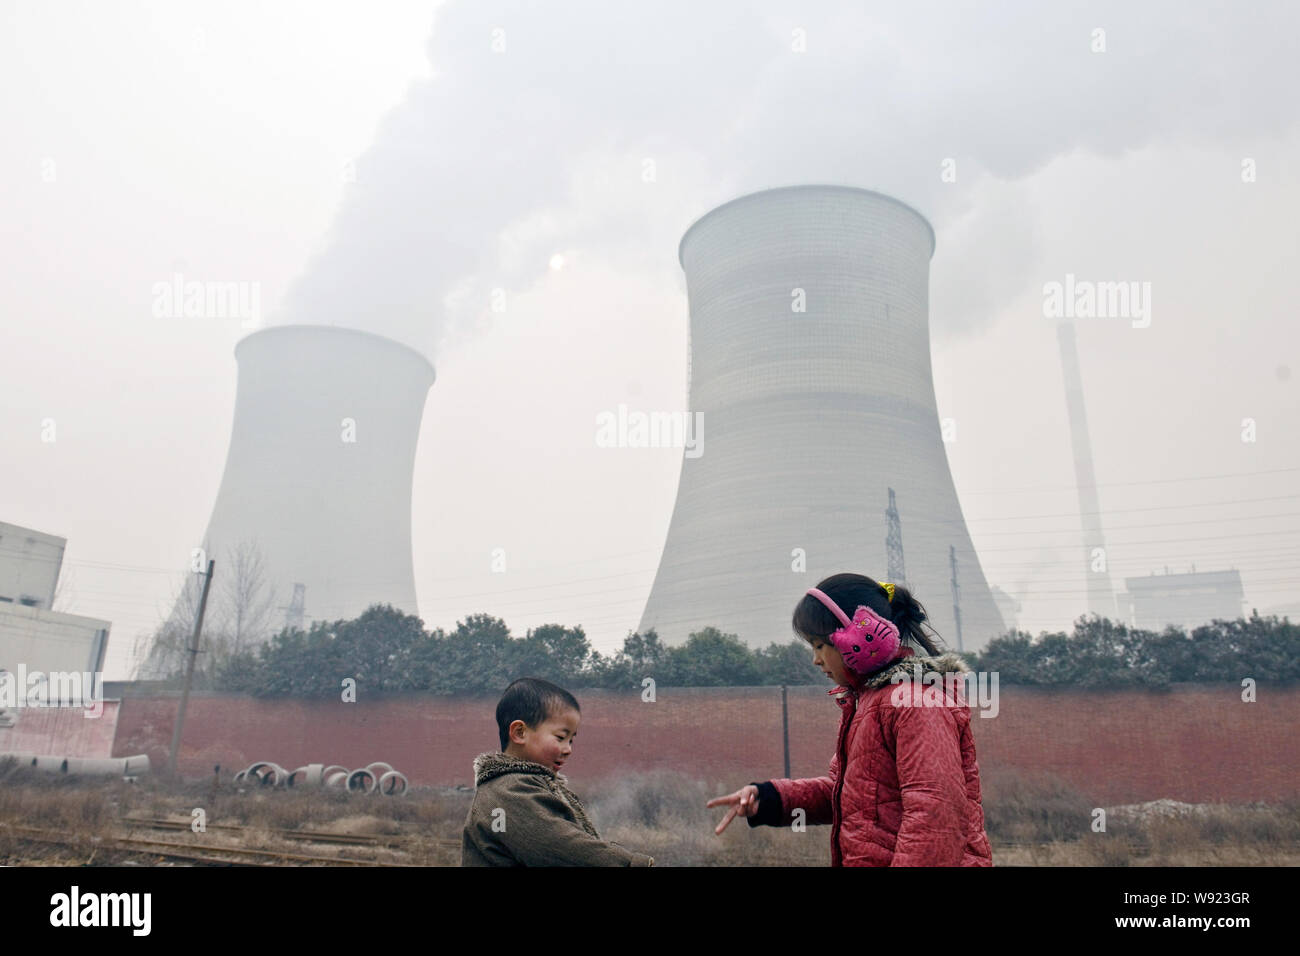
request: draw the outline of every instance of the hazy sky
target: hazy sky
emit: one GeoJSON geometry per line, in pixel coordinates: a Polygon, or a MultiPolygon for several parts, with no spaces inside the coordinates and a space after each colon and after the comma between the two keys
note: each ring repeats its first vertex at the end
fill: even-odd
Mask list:
{"type": "Polygon", "coordinates": [[[547,621],[584,625],[598,648],[612,651],[638,622],[671,515],[681,450],[596,448],[596,414],[617,408],[685,411],[687,302],[675,248],[686,226],[724,200],[770,186],[829,181],[881,190],[916,206],[935,226],[930,328],[939,413],[957,421],[948,459],[988,579],[1022,601],[1021,628],[1063,629],[1084,609],[1077,501],[1056,331],[1043,313],[1044,283],[1077,279],[1151,283],[1150,326],[1119,318],[1077,320],[1078,345],[1112,576],[1238,567],[1250,606],[1300,606],[1300,506],[1295,292],[1300,155],[1294,48],[1300,9],[1291,3],[995,4],[492,2],[42,4],[4,0],[0,12],[0,519],[68,537],[61,609],[113,621],[107,677],[123,676],[133,641],[167,610],[217,495],[233,411],[239,319],[155,316],[154,285],[173,279],[246,282],[260,294],[261,323],[318,322],[369,328],[420,349],[436,364],[415,471],[414,547],[421,616],[436,627],[481,610],[503,616],[517,633],[547,621]],[[508,573],[491,573],[491,550],[506,548],[508,573]],[[505,312],[491,311],[492,289],[505,290],[505,312]]]}

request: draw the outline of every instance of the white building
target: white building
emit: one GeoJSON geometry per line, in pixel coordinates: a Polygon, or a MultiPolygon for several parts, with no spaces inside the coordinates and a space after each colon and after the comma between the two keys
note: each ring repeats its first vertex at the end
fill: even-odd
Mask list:
{"type": "MultiPolygon", "coordinates": [[[[111,626],[110,622],[51,610],[67,539],[0,522],[0,670],[14,675],[59,672],[81,674],[102,673],[111,626]]],[[[14,715],[0,710],[0,725],[10,726],[14,715]]]]}
{"type": "Polygon", "coordinates": [[[20,664],[29,672],[102,672],[111,626],[109,621],[29,607],[0,605],[0,668],[15,673],[20,664]]]}
{"type": "Polygon", "coordinates": [[[51,610],[67,539],[0,521],[0,602],[51,610]]]}

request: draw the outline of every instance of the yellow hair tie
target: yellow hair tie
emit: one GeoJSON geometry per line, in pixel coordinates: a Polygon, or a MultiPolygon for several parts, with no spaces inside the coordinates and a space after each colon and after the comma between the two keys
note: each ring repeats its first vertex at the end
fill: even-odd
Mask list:
{"type": "Polygon", "coordinates": [[[895,587],[893,583],[883,582],[876,582],[887,591],[889,601],[892,603],[895,591],[895,587]]]}

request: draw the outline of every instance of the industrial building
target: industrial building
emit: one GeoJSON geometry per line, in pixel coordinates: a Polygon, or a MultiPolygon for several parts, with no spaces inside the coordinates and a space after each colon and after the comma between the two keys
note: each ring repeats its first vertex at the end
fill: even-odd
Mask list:
{"type": "MultiPolygon", "coordinates": [[[[16,696],[21,696],[54,673],[85,675],[102,674],[111,626],[111,622],[52,610],[67,539],[12,524],[0,522],[0,674],[5,674],[11,691],[15,691],[14,682],[21,677],[23,686],[16,688],[16,696]],[[28,684],[27,677],[31,675],[36,684],[28,684]]],[[[14,727],[21,710],[6,706],[7,701],[0,701],[0,728],[14,727]]]]}
{"type": "Polygon", "coordinates": [[[51,610],[66,545],[67,539],[0,521],[0,604],[14,604],[51,610]]]}
{"type": "Polygon", "coordinates": [[[686,231],[678,249],[689,295],[689,409],[703,418],[702,454],[683,457],[677,497],[659,567],[640,624],[673,645],[708,625],[736,634],[753,647],[789,641],[792,608],[808,587],[827,574],[854,570],[884,580],[895,562],[887,558],[889,489],[895,490],[904,581],[926,608],[932,625],[949,647],[974,651],[1002,632],[1003,624],[966,528],[944,446],[931,371],[929,325],[929,265],[935,246],[934,230],[919,212],[890,196],[849,186],[807,185],[772,189],[740,197],[707,213],[686,231]]]}
{"type": "Polygon", "coordinates": [[[1237,620],[1243,616],[1244,591],[1239,571],[1235,569],[1205,572],[1169,573],[1166,567],[1165,573],[1125,578],[1128,595],[1121,595],[1121,606],[1132,625],[1143,630],[1161,631],[1171,625],[1188,631],[1216,619],[1237,620]]]}

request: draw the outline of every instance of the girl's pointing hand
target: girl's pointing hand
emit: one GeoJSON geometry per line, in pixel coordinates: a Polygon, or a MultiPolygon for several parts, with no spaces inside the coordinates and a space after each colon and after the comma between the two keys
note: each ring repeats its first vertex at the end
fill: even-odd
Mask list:
{"type": "Polygon", "coordinates": [[[715,834],[721,834],[733,819],[738,816],[746,817],[753,816],[758,811],[758,789],[755,785],[750,784],[731,794],[713,799],[707,802],[706,806],[710,808],[726,804],[729,808],[726,815],[715,829],[715,834]]]}

